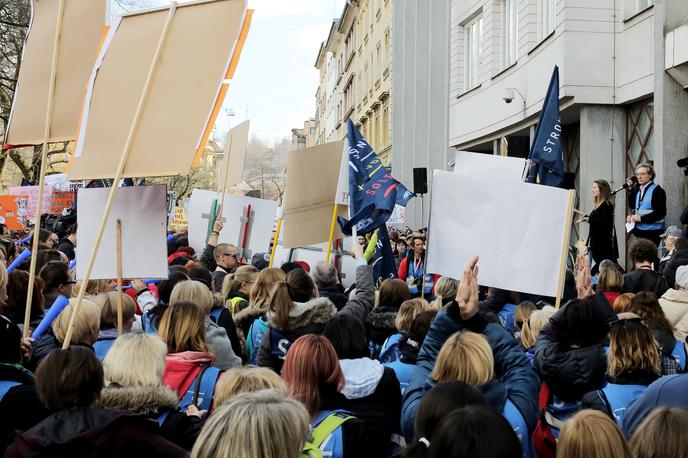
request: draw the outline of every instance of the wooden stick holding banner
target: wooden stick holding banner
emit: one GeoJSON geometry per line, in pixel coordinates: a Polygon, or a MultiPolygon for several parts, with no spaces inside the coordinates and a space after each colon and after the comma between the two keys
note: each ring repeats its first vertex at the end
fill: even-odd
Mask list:
{"type": "Polygon", "coordinates": [[[224,181],[222,189],[222,193],[219,212],[217,218],[222,219],[222,213],[224,205],[224,201],[226,193],[228,177],[229,169],[229,156],[231,152],[232,146],[233,136],[231,133],[229,139],[229,144],[227,150],[227,156],[225,160],[224,181]]]}
{"type": "MultiPolygon", "coordinates": [[[[247,212],[245,217],[244,230],[242,238],[241,247],[241,255],[239,261],[240,264],[244,264],[247,259],[248,232],[250,227],[252,210],[252,206],[250,203],[247,207],[247,212]]],[[[250,259],[248,259],[248,260],[250,264],[250,259]]]]}
{"type": "Polygon", "coordinates": [[[122,224],[121,219],[117,219],[116,228],[117,270],[117,284],[118,288],[117,293],[117,333],[118,337],[122,335],[123,331],[123,296],[122,273],[122,224]]]}
{"type": "MultiPolygon", "coordinates": [[[[431,219],[432,211],[431,213],[432,199],[429,205],[429,214],[428,221],[425,244],[425,251],[423,265],[423,275],[421,283],[421,298],[425,299],[424,298],[425,292],[424,293],[425,287],[425,279],[427,272],[427,258],[430,236],[429,238],[430,230],[431,219]]],[[[421,212],[421,226],[422,224],[422,219],[423,215],[421,212]]],[[[422,202],[422,196],[421,198],[421,204],[422,202]]]]}
{"type": "Polygon", "coordinates": [[[332,243],[334,235],[336,221],[336,217],[338,212],[338,204],[334,203],[333,213],[332,216],[326,253],[326,262],[329,263],[332,249],[332,243]]]}
{"type": "Polygon", "coordinates": [[[284,216],[282,207],[278,207],[277,212],[277,224],[275,233],[271,252],[269,262],[269,266],[267,267],[272,267],[273,265],[277,249],[279,238],[283,217],[284,216]]]}
{"type": "Polygon", "coordinates": [[[566,222],[564,235],[564,239],[562,245],[560,270],[557,288],[557,296],[555,300],[555,308],[558,309],[561,304],[561,299],[564,290],[568,249],[572,222],[575,196],[575,191],[570,189],[568,197],[566,215],[566,222]]]}
{"type": "MultiPolygon", "coordinates": [[[[57,20],[53,45],[53,52],[51,64],[51,70],[45,120],[44,137],[41,155],[41,163],[38,188],[37,205],[34,221],[34,227],[32,248],[31,253],[38,254],[39,244],[40,220],[42,211],[46,173],[48,158],[48,143],[52,119],[59,47],[60,38],[64,13],[64,6],[65,0],[59,0],[57,20]]],[[[26,300],[23,334],[24,338],[28,337],[30,331],[29,327],[33,293],[36,271],[36,267],[37,255],[31,256],[29,275],[29,279],[26,300]]]]}
{"type": "Polygon", "coordinates": [[[151,84],[159,62],[163,47],[168,36],[169,29],[177,7],[177,2],[173,1],[170,6],[168,15],[164,24],[144,85],[127,137],[108,198],[101,220],[92,252],[88,261],[84,276],[82,280],[84,287],[81,288],[72,312],[62,348],[68,348],[72,337],[75,319],[84,296],[94,266],[95,260],[112,207],[118,184],[121,179],[131,148],[136,131],[139,124],[143,109],[150,92],[151,84]]]}

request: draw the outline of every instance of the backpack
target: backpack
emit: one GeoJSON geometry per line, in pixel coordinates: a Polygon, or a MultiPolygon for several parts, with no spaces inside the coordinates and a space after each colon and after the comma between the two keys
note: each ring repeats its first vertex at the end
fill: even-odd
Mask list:
{"type": "Polygon", "coordinates": [[[1,401],[10,389],[16,386],[21,385],[21,383],[12,381],[0,381],[0,399],[1,401]]]}
{"type": "Polygon", "coordinates": [[[224,308],[225,307],[215,307],[211,309],[209,316],[211,320],[213,323],[218,324],[220,317],[221,314],[224,308]]]}
{"type": "Polygon", "coordinates": [[[214,393],[216,383],[221,373],[219,368],[204,365],[201,368],[194,381],[187,391],[181,399],[179,409],[181,412],[185,412],[189,405],[193,404],[200,410],[209,410],[212,404],[214,393]]]}
{"type": "Polygon", "coordinates": [[[552,428],[547,419],[547,408],[551,397],[550,390],[546,382],[543,382],[539,395],[538,406],[538,418],[536,426],[532,436],[533,445],[537,458],[556,458],[556,447],[557,441],[552,431],[552,428]]]}
{"type": "Polygon", "coordinates": [[[324,457],[341,458],[344,456],[342,424],[355,418],[345,411],[341,410],[333,411],[321,411],[312,423],[312,429],[311,440],[304,445],[301,458],[320,458],[324,457]]]}
{"type": "Polygon", "coordinates": [[[268,329],[268,324],[262,316],[253,321],[249,329],[247,338],[246,339],[246,351],[249,363],[254,364],[256,363],[258,351],[263,336],[268,329]]]}
{"type": "Polygon", "coordinates": [[[399,344],[403,335],[399,333],[393,335],[386,339],[380,351],[379,357],[380,363],[390,363],[399,360],[401,353],[399,349],[399,344]]]}

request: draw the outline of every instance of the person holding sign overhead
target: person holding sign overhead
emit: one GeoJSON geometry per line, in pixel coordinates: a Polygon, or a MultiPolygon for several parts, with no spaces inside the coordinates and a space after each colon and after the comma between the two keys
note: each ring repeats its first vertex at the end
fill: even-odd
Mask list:
{"type": "Polygon", "coordinates": [[[594,209],[588,214],[584,214],[580,221],[589,223],[590,227],[587,245],[594,263],[591,273],[594,275],[598,272],[600,263],[606,259],[616,261],[618,257],[618,250],[614,224],[614,199],[611,193],[611,188],[609,184],[606,180],[594,180],[592,187],[592,193],[594,201],[594,209]]]}
{"type": "Polygon", "coordinates": [[[633,232],[636,237],[648,239],[652,241],[655,245],[659,245],[660,237],[664,230],[664,219],[666,215],[666,192],[659,186],[653,182],[656,176],[652,165],[648,163],[642,163],[636,167],[635,172],[638,182],[638,184],[634,186],[631,179],[627,179],[628,189],[627,200],[633,209],[633,214],[627,217],[627,223],[634,223],[635,225],[633,232]]]}

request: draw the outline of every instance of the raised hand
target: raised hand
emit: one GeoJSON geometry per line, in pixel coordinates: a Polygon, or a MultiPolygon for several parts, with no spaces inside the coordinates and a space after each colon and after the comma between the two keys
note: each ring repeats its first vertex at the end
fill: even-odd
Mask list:
{"type": "Polygon", "coordinates": [[[465,320],[472,318],[478,311],[478,284],[477,282],[478,268],[477,264],[480,257],[475,256],[469,263],[464,270],[463,276],[461,280],[457,291],[456,300],[459,306],[460,314],[461,318],[465,320]]]}

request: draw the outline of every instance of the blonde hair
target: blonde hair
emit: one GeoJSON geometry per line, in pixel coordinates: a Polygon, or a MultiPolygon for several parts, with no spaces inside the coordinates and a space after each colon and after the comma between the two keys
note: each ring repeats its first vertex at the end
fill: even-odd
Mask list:
{"type": "Polygon", "coordinates": [[[251,313],[265,312],[268,308],[271,290],[275,284],[285,279],[285,273],[281,268],[269,267],[259,272],[250,294],[249,309],[251,313]]]}
{"type": "Polygon", "coordinates": [[[438,383],[446,383],[456,381],[460,381],[479,388],[488,383],[494,376],[494,358],[491,348],[483,335],[466,331],[461,331],[454,334],[444,343],[437,358],[431,377],[438,383]]]}
{"type": "Polygon", "coordinates": [[[410,300],[404,301],[401,305],[395,319],[395,326],[398,332],[402,332],[408,335],[409,332],[414,319],[422,312],[429,309],[430,307],[427,301],[421,298],[416,298],[410,300]]]}
{"type": "Polygon", "coordinates": [[[208,315],[212,309],[213,303],[213,295],[207,286],[198,281],[192,280],[185,280],[176,284],[171,293],[169,306],[173,306],[177,303],[182,302],[190,302],[198,305],[204,314],[208,315]]]}
{"type": "Polygon", "coordinates": [[[8,273],[5,264],[0,262],[0,304],[6,301],[7,297],[7,293],[8,273]]]}
{"type": "Polygon", "coordinates": [[[286,383],[280,376],[270,369],[261,367],[248,366],[241,368],[233,368],[224,373],[218,382],[215,390],[214,401],[216,407],[236,396],[241,394],[253,392],[266,389],[274,389],[286,395],[288,394],[288,388],[286,383]]]}
{"type": "Polygon", "coordinates": [[[458,289],[459,282],[452,278],[443,276],[438,279],[436,283],[435,288],[436,299],[430,304],[433,309],[438,310],[442,308],[443,304],[443,299],[456,297],[458,289]]]}
{"type": "Polygon", "coordinates": [[[192,450],[191,458],[210,458],[221,457],[244,458],[299,458],[304,444],[310,437],[310,422],[308,413],[303,405],[297,401],[276,390],[262,390],[256,392],[239,395],[221,405],[205,424],[192,450]]]}
{"type": "Polygon", "coordinates": [[[684,457],[688,456],[688,437],[685,433],[688,429],[688,412],[680,408],[661,407],[654,410],[638,427],[628,443],[634,458],[651,458],[667,456],[684,457]]]}
{"type": "Polygon", "coordinates": [[[539,310],[532,312],[528,319],[523,322],[522,330],[520,339],[522,347],[527,350],[533,347],[542,329],[549,321],[556,311],[554,307],[548,305],[539,310]]]}
{"type": "MultiPolygon", "coordinates": [[[[112,280],[89,280],[89,281],[86,287],[85,296],[96,296],[102,293],[108,292],[109,286],[112,280]]],[[[78,281],[73,286],[72,291],[73,297],[77,297],[79,295],[81,288],[83,284],[83,281],[78,281]]]]}
{"type": "Polygon", "coordinates": [[[608,416],[600,411],[592,410],[582,410],[565,422],[561,430],[557,445],[557,458],[578,458],[582,457],[601,458],[630,458],[631,454],[625,438],[618,425],[608,416]]]}
{"type": "Polygon", "coordinates": [[[160,337],[154,334],[140,333],[128,333],[117,338],[105,357],[103,364],[105,379],[110,382],[123,386],[156,386],[160,384],[165,367],[165,360],[167,349],[165,344],[160,337]]]}
{"type": "Polygon", "coordinates": [[[652,372],[659,376],[661,372],[659,352],[652,331],[637,319],[622,319],[620,316],[618,321],[612,325],[609,334],[608,368],[607,372],[610,377],[617,377],[626,372],[636,370],[652,372]]]}
{"type": "Polygon", "coordinates": [[[622,274],[615,268],[607,268],[599,273],[598,283],[600,291],[606,292],[609,291],[622,292],[624,287],[624,280],[622,274]]]}
{"type": "Polygon", "coordinates": [[[211,350],[206,341],[205,319],[206,315],[200,307],[193,302],[185,301],[177,302],[172,306],[167,307],[160,321],[158,331],[160,336],[167,346],[168,353],[177,353],[187,351],[210,352],[211,350]]]}
{"type": "Polygon", "coordinates": [[[230,297],[230,294],[238,292],[242,283],[249,283],[253,282],[258,271],[253,265],[245,265],[236,269],[236,271],[225,276],[222,285],[222,297],[229,301],[230,297]]]}
{"type": "Polygon", "coordinates": [[[624,293],[615,299],[613,306],[614,311],[618,314],[619,313],[627,312],[630,306],[632,301],[635,297],[635,293],[624,293]]]}
{"type": "MultiPolygon", "coordinates": [[[[74,328],[71,340],[71,344],[93,344],[97,340],[99,332],[100,316],[100,309],[97,304],[89,300],[84,299],[81,303],[74,321],[74,328]]],[[[74,298],[69,300],[69,304],[57,317],[52,324],[52,328],[56,338],[61,342],[64,341],[72,314],[77,300],[74,298]]]]}
{"type": "Polygon", "coordinates": [[[537,310],[537,308],[533,302],[529,301],[522,301],[517,307],[514,314],[514,319],[516,326],[522,329],[523,325],[529,318],[533,312],[537,310]],[[521,325],[517,325],[520,321],[521,325]]]}
{"type": "MultiPolygon", "coordinates": [[[[118,296],[117,292],[111,292],[107,293],[102,293],[95,297],[94,301],[100,308],[100,329],[109,329],[116,328],[118,321],[117,308],[118,296]]],[[[125,323],[129,320],[133,320],[136,310],[136,303],[129,295],[123,294],[122,297],[122,312],[123,320],[125,323]]]]}

